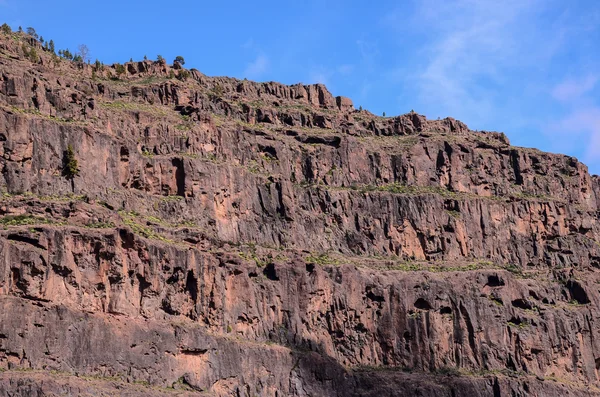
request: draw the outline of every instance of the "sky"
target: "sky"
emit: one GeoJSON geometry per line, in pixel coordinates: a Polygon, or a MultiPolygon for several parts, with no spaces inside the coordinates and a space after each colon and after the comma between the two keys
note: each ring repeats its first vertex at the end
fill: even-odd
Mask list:
{"type": "Polygon", "coordinates": [[[159,54],[170,60],[179,55],[184,56],[187,66],[207,74],[295,84],[325,83],[333,94],[350,97],[354,103],[377,114],[396,115],[414,110],[431,118],[450,116],[465,122],[471,129],[506,132],[512,144],[572,155],[588,165],[592,173],[600,174],[600,0],[406,0],[366,2],[357,0],[253,1],[179,1],[173,3],[155,0],[94,2],[77,0],[0,0],[0,18],[13,27],[34,27],[46,40],[53,39],[57,48],[68,48],[73,52],[80,43],[89,46],[92,60],[99,59],[105,63],[124,62],[130,59],[155,58],[159,54]]]}

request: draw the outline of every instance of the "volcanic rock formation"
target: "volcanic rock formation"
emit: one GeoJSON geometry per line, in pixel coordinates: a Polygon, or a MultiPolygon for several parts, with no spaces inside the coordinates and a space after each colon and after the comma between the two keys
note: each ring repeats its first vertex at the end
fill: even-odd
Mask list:
{"type": "Polygon", "coordinates": [[[208,76],[163,62],[147,61],[108,66],[61,60],[25,34],[0,35],[0,335],[0,396],[126,395],[131,396],[489,396],[600,396],[600,179],[574,158],[511,146],[503,133],[473,131],[456,119],[430,120],[415,113],[385,118],[355,109],[348,98],[332,96],[323,85],[286,85],[208,76]],[[79,171],[65,178],[65,151],[72,146],[79,171]]]}

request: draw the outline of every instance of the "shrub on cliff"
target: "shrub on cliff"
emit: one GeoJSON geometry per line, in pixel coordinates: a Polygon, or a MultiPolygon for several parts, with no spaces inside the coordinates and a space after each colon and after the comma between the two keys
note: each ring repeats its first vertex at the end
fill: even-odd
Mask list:
{"type": "Polygon", "coordinates": [[[174,61],[174,62],[178,62],[179,64],[184,65],[185,63],[185,61],[183,57],[181,56],[177,56],[174,61]]]}
{"type": "Polygon", "coordinates": [[[1,26],[0,30],[1,28],[2,33],[7,34],[13,33],[9,25],[5,23],[1,26]]]}
{"type": "Polygon", "coordinates": [[[31,61],[31,62],[36,63],[39,61],[39,57],[35,48],[31,47],[31,48],[25,44],[22,45],[22,50],[24,54],[25,57],[31,61]]]}
{"type": "Polygon", "coordinates": [[[117,74],[119,77],[126,72],[126,70],[125,66],[119,63],[118,63],[116,64],[115,65],[115,70],[117,74]]]}
{"type": "Polygon", "coordinates": [[[63,163],[63,176],[72,181],[75,176],[79,175],[78,161],[75,157],[74,151],[71,145],[69,144],[66,151],[64,152],[63,163]]]}
{"type": "Polygon", "coordinates": [[[177,78],[181,81],[186,81],[191,75],[191,73],[187,70],[182,70],[178,73],[177,78]]]}

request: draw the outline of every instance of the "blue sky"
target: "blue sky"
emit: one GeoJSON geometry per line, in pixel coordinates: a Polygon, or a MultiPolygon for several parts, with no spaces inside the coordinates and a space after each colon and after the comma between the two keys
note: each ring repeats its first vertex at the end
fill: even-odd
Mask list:
{"type": "Polygon", "coordinates": [[[46,39],[53,38],[59,48],[75,49],[82,42],[91,49],[91,56],[107,63],[140,59],[145,55],[152,59],[159,53],[171,61],[176,55],[184,56],[188,67],[194,67],[208,75],[224,75],[263,81],[274,80],[289,84],[323,82],[334,94],[351,97],[355,104],[378,114],[394,115],[414,110],[431,118],[451,116],[466,122],[472,129],[504,131],[514,145],[536,147],[543,150],[574,155],[590,166],[591,172],[600,174],[600,2],[596,0],[432,0],[378,1],[369,6],[358,0],[256,1],[114,1],[90,2],[78,0],[0,0],[0,18],[13,26],[34,27],[46,39]]]}

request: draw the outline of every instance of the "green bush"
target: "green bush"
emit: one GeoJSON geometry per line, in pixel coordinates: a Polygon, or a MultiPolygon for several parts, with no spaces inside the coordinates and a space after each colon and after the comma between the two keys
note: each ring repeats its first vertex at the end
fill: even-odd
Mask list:
{"type": "Polygon", "coordinates": [[[36,63],[39,61],[39,57],[35,48],[27,46],[28,45],[24,44],[22,46],[22,50],[24,54],[25,57],[31,61],[31,62],[36,63]]]}
{"type": "Polygon", "coordinates": [[[66,151],[64,152],[63,167],[63,175],[68,179],[72,180],[75,176],[79,175],[78,161],[75,157],[74,151],[71,145],[69,144],[66,151]]]}
{"type": "Polygon", "coordinates": [[[126,72],[125,66],[119,63],[115,64],[115,69],[118,76],[120,76],[126,72]]]}
{"type": "Polygon", "coordinates": [[[178,62],[179,64],[184,65],[185,63],[185,61],[183,57],[181,56],[177,56],[174,61],[174,62],[178,62]]]}
{"type": "Polygon", "coordinates": [[[187,70],[181,70],[178,75],[177,78],[182,81],[186,81],[191,75],[191,73],[187,70]]]}
{"type": "Polygon", "coordinates": [[[0,29],[4,34],[8,34],[12,33],[12,30],[8,24],[4,23],[0,28],[0,29]]]}
{"type": "Polygon", "coordinates": [[[211,99],[214,100],[218,99],[223,97],[224,93],[224,89],[223,88],[220,84],[216,84],[209,92],[208,94],[211,99]]]}

